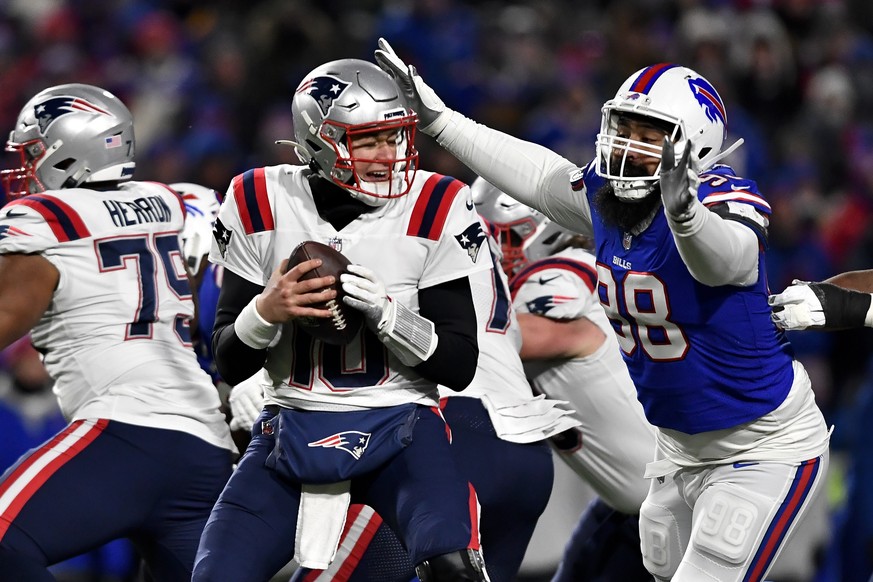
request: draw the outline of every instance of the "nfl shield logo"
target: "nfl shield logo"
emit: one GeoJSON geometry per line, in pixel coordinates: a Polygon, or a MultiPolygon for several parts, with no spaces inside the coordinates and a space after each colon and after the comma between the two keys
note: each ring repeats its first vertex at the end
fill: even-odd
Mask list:
{"type": "Polygon", "coordinates": [[[632,234],[625,232],[623,238],[622,242],[624,250],[629,250],[631,246],[632,242],[632,234]]]}
{"type": "Polygon", "coordinates": [[[338,252],[342,252],[343,243],[341,238],[336,237],[328,239],[327,244],[332,248],[338,252]]]}

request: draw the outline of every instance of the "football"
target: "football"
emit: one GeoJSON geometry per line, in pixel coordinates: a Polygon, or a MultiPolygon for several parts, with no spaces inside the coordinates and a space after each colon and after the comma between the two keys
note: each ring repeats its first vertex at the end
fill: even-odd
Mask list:
{"type": "Polygon", "coordinates": [[[346,345],[357,335],[363,323],[363,313],[343,303],[344,292],[339,278],[350,262],[342,253],[327,245],[314,241],[304,241],[297,246],[290,255],[287,268],[289,270],[300,263],[312,259],[322,259],[321,266],[303,275],[300,280],[305,280],[333,275],[337,279],[333,287],[337,293],[336,298],[328,302],[312,305],[315,307],[328,309],[333,313],[331,318],[304,317],[293,320],[301,329],[323,342],[335,345],[346,345]]]}

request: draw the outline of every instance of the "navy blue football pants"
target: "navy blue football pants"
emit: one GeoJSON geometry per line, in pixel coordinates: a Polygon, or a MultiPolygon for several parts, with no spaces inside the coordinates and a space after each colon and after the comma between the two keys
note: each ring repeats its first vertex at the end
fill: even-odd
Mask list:
{"type": "Polygon", "coordinates": [[[619,512],[607,505],[599,499],[595,499],[588,505],[565,548],[561,564],[551,582],[647,582],[652,580],[651,574],[645,569],[642,559],[639,532],[639,516],[619,512]]]}
{"type": "MultiPolygon", "coordinates": [[[[509,582],[515,579],[538,519],[546,507],[552,489],[554,473],[551,452],[545,441],[526,444],[508,442],[497,437],[487,412],[479,399],[459,396],[443,399],[443,413],[452,431],[452,454],[460,470],[473,483],[482,508],[480,526],[482,551],[491,582],[509,582]]],[[[357,546],[347,553],[339,552],[337,557],[348,561],[338,566],[341,573],[337,578],[351,582],[407,582],[414,576],[414,564],[393,532],[383,522],[369,541],[365,552],[360,546],[364,535],[355,540],[357,546]]],[[[321,582],[331,577],[302,569],[294,574],[294,582],[314,580],[321,582]]],[[[344,539],[347,548],[352,543],[344,539]]]]}
{"type": "MultiPolygon", "coordinates": [[[[445,423],[435,411],[423,407],[414,428],[412,442],[381,467],[354,479],[352,485],[352,502],[366,504],[377,510],[383,518],[404,540],[412,561],[419,563],[430,557],[473,547],[480,547],[475,492],[455,466],[445,423]]],[[[205,528],[196,560],[193,582],[217,582],[227,580],[238,582],[261,582],[270,578],[293,557],[301,485],[284,479],[264,464],[275,445],[275,435],[261,433],[261,423],[276,415],[267,408],[253,428],[253,438],[238,466],[221,495],[205,528]]]]}
{"type": "Polygon", "coordinates": [[[137,426],[106,420],[74,421],[46,443],[26,454],[4,473],[0,482],[0,580],[54,581],[46,566],[97,548],[111,540],[126,537],[131,540],[144,560],[148,579],[163,582],[189,581],[200,536],[213,505],[232,470],[231,452],[183,432],[137,426]]]}

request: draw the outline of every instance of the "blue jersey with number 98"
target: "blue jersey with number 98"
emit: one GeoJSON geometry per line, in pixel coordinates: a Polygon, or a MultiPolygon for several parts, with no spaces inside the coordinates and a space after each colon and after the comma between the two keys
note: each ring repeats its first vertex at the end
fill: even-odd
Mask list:
{"type": "Polygon", "coordinates": [[[649,421],[654,425],[691,434],[730,427],[755,419],[777,408],[789,392],[793,379],[791,346],[771,321],[764,258],[769,207],[754,182],[736,177],[731,168],[720,164],[701,176],[698,197],[704,205],[724,218],[743,222],[757,233],[761,242],[757,282],[750,286],[706,286],[693,278],[680,256],[663,212],[658,212],[651,225],[636,237],[603,223],[592,200],[595,192],[605,183],[589,165],[584,173],[595,232],[599,297],[613,325],[630,372],[649,421]]]}

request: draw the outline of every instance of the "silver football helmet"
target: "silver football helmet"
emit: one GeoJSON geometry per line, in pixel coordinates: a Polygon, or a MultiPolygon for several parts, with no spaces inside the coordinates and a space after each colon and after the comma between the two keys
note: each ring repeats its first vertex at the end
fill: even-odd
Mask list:
{"type": "Polygon", "coordinates": [[[623,116],[632,115],[650,119],[655,126],[663,129],[674,142],[677,161],[684,149],[686,140],[690,140],[692,158],[699,171],[706,170],[741,144],[742,139],[723,152],[723,147],[727,132],[727,114],[722,100],[712,85],[703,77],[691,69],[674,64],[662,63],[638,70],[622,84],[614,98],[606,102],[602,108],[602,120],[600,132],[597,137],[597,174],[609,180],[613,186],[617,197],[624,200],[637,200],[646,196],[659,178],[660,165],[651,176],[627,175],[626,164],[629,153],[661,159],[661,143],[646,143],[619,135],[619,122],[623,116]]]}
{"type": "Polygon", "coordinates": [[[126,106],[110,92],[95,86],[75,83],[55,86],[41,91],[23,107],[7,142],[6,151],[19,152],[21,159],[21,167],[0,172],[0,178],[9,197],[14,198],[47,190],[75,187],[88,182],[115,182],[129,180],[134,172],[135,141],[132,115],[126,106]]]}
{"type": "Polygon", "coordinates": [[[574,237],[573,233],[553,222],[542,213],[512,198],[482,178],[478,176],[471,185],[473,201],[479,215],[487,221],[492,232],[500,243],[503,254],[501,262],[504,270],[511,277],[528,263],[551,255],[565,247],[574,237]]]}
{"type": "Polygon", "coordinates": [[[356,59],[342,59],[322,65],[308,74],[296,90],[292,103],[292,112],[295,136],[294,145],[299,158],[322,176],[349,191],[351,195],[373,206],[384,205],[389,199],[403,196],[409,192],[417,168],[418,153],[414,145],[416,115],[405,108],[402,98],[393,80],[374,63],[356,59]],[[396,148],[393,158],[374,159],[373,155],[354,150],[355,138],[378,133],[396,148]],[[360,167],[374,163],[378,169],[364,173],[360,167]],[[384,170],[378,170],[379,164],[384,166],[384,170]]]}

